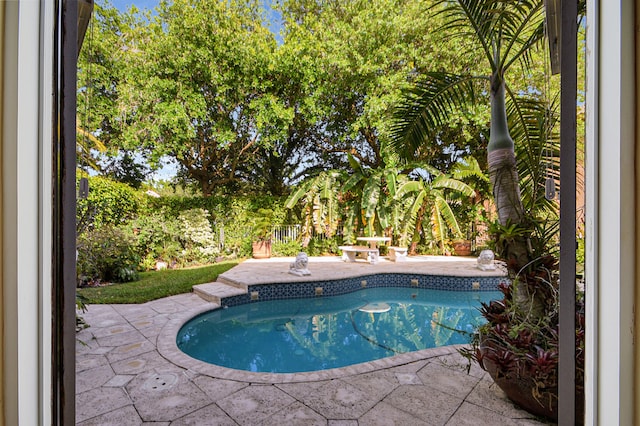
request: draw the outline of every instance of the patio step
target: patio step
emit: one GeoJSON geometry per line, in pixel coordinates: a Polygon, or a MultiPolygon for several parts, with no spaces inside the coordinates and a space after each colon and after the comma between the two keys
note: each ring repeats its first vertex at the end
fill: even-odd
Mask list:
{"type": "Polygon", "coordinates": [[[223,273],[217,277],[217,282],[245,290],[246,293],[248,286],[249,285],[242,283],[240,283],[232,279],[228,278],[225,277],[223,273]]]}
{"type": "Polygon", "coordinates": [[[192,287],[195,294],[196,294],[206,301],[218,304],[221,304],[221,299],[228,297],[239,295],[248,293],[247,290],[223,283],[217,282],[213,282],[211,283],[199,284],[192,287]]]}

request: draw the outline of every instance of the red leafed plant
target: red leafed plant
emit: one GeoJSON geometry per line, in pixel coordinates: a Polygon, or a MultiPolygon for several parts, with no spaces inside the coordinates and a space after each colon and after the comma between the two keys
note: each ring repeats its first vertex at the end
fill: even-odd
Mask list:
{"type": "MultiPolygon", "coordinates": [[[[539,260],[531,268],[512,279],[512,284],[505,283],[498,286],[504,298],[481,304],[480,311],[487,323],[479,327],[470,346],[459,351],[472,362],[476,362],[488,372],[513,401],[522,406],[521,400],[515,400],[526,395],[519,395],[515,399],[503,386],[505,382],[513,381],[518,383],[517,392],[522,393],[524,389],[529,389],[535,403],[540,404],[540,410],[525,408],[534,413],[552,418],[557,416],[558,358],[558,321],[559,317],[557,292],[558,278],[558,267],[556,259],[550,255],[539,260]],[[536,289],[535,298],[539,301],[541,310],[535,314],[521,308],[527,305],[519,303],[517,299],[520,292],[518,285],[536,289]],[[526,381],[530,386],[522,386],[526,381]]],[[[584,300],[582,294],[578,294],[576,302],[576,394],[583,395],[584,365],[584,300]]],[[[577,405],[582,403],[581,399],[576,397],[577,405]]]]}

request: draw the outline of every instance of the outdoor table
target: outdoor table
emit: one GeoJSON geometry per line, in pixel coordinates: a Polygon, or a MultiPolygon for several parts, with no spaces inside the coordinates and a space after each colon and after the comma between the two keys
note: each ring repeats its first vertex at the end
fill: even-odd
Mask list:
{"type": "Polygon", "coordinates": [[[380,242],[381,243],[390,242],[392,238],[386,237],[357,237],[356,240],[361,241],[368,242],[370,248],[375,249],[377,248],[377,244],[380,242]]]}

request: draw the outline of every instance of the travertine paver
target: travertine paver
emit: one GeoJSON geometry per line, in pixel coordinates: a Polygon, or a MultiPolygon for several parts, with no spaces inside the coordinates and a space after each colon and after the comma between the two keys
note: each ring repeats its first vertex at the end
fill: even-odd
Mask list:
{"type": "Polygon", "coordinates": [[[139,374],[153,370],[156,368],[168,365],[169,363],[154,350],[149,352],[116,362],[112,364],[115,373],[131,375],[139,374]]]}
{"type": "Polygon", "coordinates": [[[155,350],[155,345],[149,341],[146,337],[142,336],[142,340],[116,347],[116,348],[105,355],[109,362],[113,363],[146,353],[155,350]]]}
{"type": "Polygon", "coordinates": [[[496,412],[506,417],[513,418],[535,418],[535,416],[517,408],[514,404],[510,403],[503,391],[496,385],[488,375],[483,378],[467,397],[467,401],[475,405],[481,406],[496,412]]]}
{"type": "Polygon", "coordinates": [[[192,380],[193,382],[210,397],[212,401],[217,401],[226,397],[250,385],[246,383],[229,380],[213,378],[201,375],[192,380]]]}
{"type": "Polygon", "coordinates": [[[398,388],[383,401],[402,411],[409,413],[414,416],[431,425],[444,425],[455,412],[464,400],[425,386],[405,385],[398,388]]]}
{"type": "Polygon", "coordinates": [[[85,426],[137,426],[143,424],[142,420],[132,404],[124,407],[120,408],[82,422],[78,425],[85,426]]]}
{"type": "Polygon", "coordinates": [[[308,406],[328,419],[357,419],[372,408],[380,399],[369,393],[368,389],[361,389],[346,382],[338,379],[339,380],[333,380],[310,393],[301,397],[301,401],[308,406]]]}
{"type": "Polygon", "coordinates": [[[532,415],[525,413],[520,419],[517,415],[513,418],[507,418],[487,408],[466,402],[464,402],[448,422],[446,426],[464,426],[466,425],[475,426],[479,424],[488,425],[522,426],[531,425],[554,425],[555,423],[537,421],[532,415]]]}
{"type": "Polygon", "coordinates": [[[477,378],[483,378],[486,374],[476,362],[471,363],[458,352],[457,351],[451,354],[439,357],[433,361],[433,362],[455,371],[463,372],[477,378]]]}
{"type": "Polygon", "coordinates": [[[280,411],[294,402],[294,399],[273,385],[251,385],[221,400],[217,403],[225,412],[241,425],[256,425],[263,421],[268,417],[280,411]]]}
{"type": "Polygon", "coordinates": [[[359,419],[360,424],[371,426],[404,426],[408,425],[415,426],[429,426],[430,424],[418,418],[407,412],[401,410],[383,401],[374,406],[372,409],[359,419]]]}
{"type": "Polygon", "coordinates": [[[78,422],[98,416],[132,404],[131,400],[123,389],[100,387],[76,395],[76,420],[78,422]]]}
{"type": "Polygon", "coordinates": [[[98,388],[104,385],[115,376],[115,374],[111,366],[107,364],[102,366],[76,373],[76,392],[81,393],[96,388],[98,388]]]}
{"type": "Polygon", "coordinates": [[[114,333],[101,337],[96,337],[96,339],[101,346],[122,346],[140,342],[147,339],[137,330],[134,329],[130,331],[125,331],[114,333]]]}
{"type": "Polygon", "coordinates": [[[417,374],[425,386],[435,389],[438,391],[454,396],[457,398],[464,399],[480,380],[479,378],[456,371],[436,363],[429,363],[423,368],[417,374]]]}
{"type": "Polygon", "coordinates": [[[139,375],[126,386],[127,392],[136,407],[139,414],[144,421],[174,421],[210,404],[211,400],[181,372],[171,371],[154,371],[139,375]]]}
{"type": "Polygon", "coordinates": [[[423,383],[420,379],[416,373],[407,373],[397,372],[399,373],[395,373],[396,378],[398,381],[400,385],[422,385],[423,383]]]}
{"type": "Polygon", "coordinates": [[[306,406],[299,402],[295,402],[272,415],[258,424],[262,426],[324,426],[327,422],[325,418],[306,406]]]}
{"type": "Polygon", "coordinates": [[[212,425],[221,426],[237,426],[237,423],[233,420],[222,410],[216,404],[211,404],[183,417],[171,423],[171,426],[208,426],[212,425]]]}
{"type": "Polygon", "coordinates": [[[401,365],[390,368],[393,373],[416,373],[431,361],[425,360],[421,360],[419,361],[411,362],[401,365]]]}
{"type": "Polygon", "coordinates": [[[123,387],[132,380],[135,376],[133,375],[116,375],[103,385],[105,387],[123,387]]]}
{"type": "Polygon", "coordinates": [[[102,366],[110,364],[108,360],[105,355],[97,354],[81,354],[76,357],[76,373],[102,366]]]}
{"type": "MultiPolygon", "coordinates": [[[[374,363],[339,369],[329,377],[314,373],[305,375],[304,381],[281,380],[272,385],[262,379],[268,376],[213,369],[221,375],[205,373],[188,365],[178,365],[161,355],[157,348],[160,336],[164,338],[163,346],[176,337],[167,331],[176,330],[176,321],[183,321],[186,313],[190,314],[214,306],[192,293],[187,293],[139,305],[93,305],[82,315],[90,327],[77,333],[76,357],[77,365],[76,421],[81,425],[204,425],[260,425],[264,426],[315,425],[342,426],[385,425],[547,425],[513,405],[476,364],[466,373],[467,362],[455,349],[443,348],[425,351],[419,357],[404,355],[374,363]],[[252,383],[252,377],[260,379],[252,383]]],[[[328,279],[329,275],[349,275],[361,271],[368,274],[398,265],[382,261],[377,265],[361,264],[355,265],[310,258],[310,268],[315,280],[328,279]]],[[[292,259],[263,262],[245,262],[237,273],[230,271],[233,278],[243,277],[251,281],[276,277],[289,277],[288,266],[292,259]]],[[[468,259],[463,266],[454,259],[439,259],[428,257],[422,263],[436,272],[468,273],[473,264],[468,259]]],[[[404,270],[420,268],[420,262],[413,259],[400,265],[404,270]]],[[[297,375],[282,375],[289,378],[297,375]]]]}
{"type": "Polygon", "coordinates": [[[343,378],[342,380],[360,389],[366,389],[369,396],[374,399],[381,400],[393,391],[400,384],[396,375],[388,371],[382,371],[376,372],[362,374],[343,378]]]}

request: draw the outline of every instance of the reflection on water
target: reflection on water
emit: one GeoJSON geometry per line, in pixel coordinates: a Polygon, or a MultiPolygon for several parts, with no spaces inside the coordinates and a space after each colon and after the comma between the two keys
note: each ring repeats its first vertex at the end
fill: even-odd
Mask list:
{"type": "Polygon", "coordinates": [[[470,332],[483,321],[477,309],[480,302],[500,298],[500,292],[459,292],[403,288],[371,288],[341,296],[260,302],[207,313],[190,320],[179,332],[177,342],[180,349],[196,359],[231,368],[259,372],[302,372],[341,367],[412,351],[468,342],[470,332]]]}

